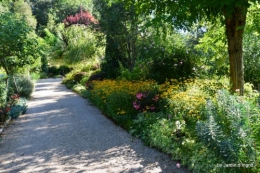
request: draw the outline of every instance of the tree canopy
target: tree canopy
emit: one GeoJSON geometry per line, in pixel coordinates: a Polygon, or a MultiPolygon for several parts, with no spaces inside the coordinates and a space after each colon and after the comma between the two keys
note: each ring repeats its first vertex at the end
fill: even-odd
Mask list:
{"type": "MultiPolygon", "coordinates": [[[[239,89],[241,95],[243,95],[244,89],[244,78],[243,59],[242,55],[243,35],[244,29],[246,22],[247,11],[251,3],[258,2],[255,0],[214,0],[210,1],[204,0],[189,0],[167,1],[160,1],[140,0],[135,2],[135,8],[138,13],[145,14],[153,16],[153,22],[157,23],[162,21],[171,23],[175,26],[183,29],[187,29],[194,23],[199,21],[203,19],[214,22],[217,19],[221,19],[221,20],[225,26],[227,40],[228,42],[228,46],[230,69],[230,79],[233,91],[238,91],[239,89]]],[[[131,0],[124,0],[124,1],[128,8],[132,2],[131,0]]],[[[111,3],[122,0],[112,0],[111,3]]]]}

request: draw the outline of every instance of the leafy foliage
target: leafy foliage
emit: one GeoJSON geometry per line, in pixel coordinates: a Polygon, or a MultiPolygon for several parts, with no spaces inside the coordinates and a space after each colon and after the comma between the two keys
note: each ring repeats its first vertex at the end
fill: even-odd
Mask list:
{"type": "Polygon", "coordinates": [[[20,17],[20,18],[24,17],[25,20],[28,25],[29,26],[33,28],[34,29],[36,29],[37,22],[35,18],[32,14],[32,12],[31,8],[28,3],[23,0],[18,0],[13,3],[13,9],[14,13],[20,17]]]}
{"type": "Polygon", "coordinates": [[[36,37],[28,37],[28,34],[30,34],[32,30],[27,24],[24,19],[17,18],[14,14],[10,13],[3,13],[5,14],[0,14],[0,25],[1,23],[0,32],[0,64],[5,70],[7,74],[12,73],[14,72],[17,67],[24,66],[29,64],[33,64],[37,56],[38,44],[37,46],[38,41],[37,41],[36,37]]]}
{"type": "Polygon", "coordinates": [[[257,3],[251,4],[251,5],[248,12],[247,20],[247,24],[245,28],[244,41],[244,53],[245,67],[244,65],[245,71],[245,82],[249,82],[254,84],[254,88],[257,89],[260,82],[259,74],[260,62],[260,52],[258,46],[259,48],[260,40],[260,32],[259,23],[260,13],[259,15],[260,6],[259,2],[255,2],[257,3]]]}
{"type": "Polygon", "coordinates": [[[78,11],[80,6],[87,9],[91,12],[92,6],[91,4],[92,0],[58,0],[60,1],[54,0],[30,0],[30,5],[34,7],[33,10],[33,14],[34,14],[36,18],[38,23],[37,26],[37,30],[39,34],[42,34],[42,30],[47,25],[49,17],[49,15],[53,16],[53,19],[55,23],[63,22],[61,21],[67,16],[74,14],[78,11]]]}
{"type": "MultiPolygon", "coordinates": [[[[209,100],[207,103],[206,110],[207,118],[206,122],[199,121],[196,128],[198,136],[199,136],[201,141],[211,150],[214,150],[217,156],[221,158],[226,164],[231,163],[255,163],[255,152],[250,124],[250,118],[254,116],[255,113],[247,102],[233,96],[230,96],[227,91],[220,90],[217,97],[218,101],[216,106],[209,100]]],[[[235,170],[244,172],[240,168],[235,170]]]]}
{"type": "Polygon", "coordinates": [[[117,78],[120,74],[120,64],[125,68],[132,71],[135,65],[137,58],[137,49],[136,44],[139,31],[138,30],[138,18],[135,13],[133,9],[126,10],[123,3],[116,3],[109,6],[106,1],[100,0],[96,0],[98,1],[94,1],[94,5],[95,9],[99,12],[100,16],[99,20],[101,29],[106,35],[106,40],[105,61],[101,65],[102,70],[105,74],[107,78],[117,78]]]}
{"type": "Polygon", "coordinates": [[[17,118],[21,115],[25,113],[27,109],[26,100],[25,98],[21,97],[18,102],[14,105],[10,107],[9,115],[12,119],[16,119],[17,118]]]}
{"type": "Polygon", "coordinates": [[[58,24],[58,26],[56,32],[56,39],[55,37],[54,39],[52,34],[51,37],[47,37],[48,40],[49,38],[54,42],[54,46],[52,46],[50,51],[48,55],[52,57],[52,61],[61,62],[64,64],[70,65],[74,65],[78,63],[85,62],[91,59],[101,55],[103,51],[101,46],[97,43],[99,43],[98,37],[99,33],[96,33],[88,27],[83,25],[73,25],[69,27],[65,28],[64,24],[58,24]]]}
{"type": "Polygon", "coordinates": [[[26,76],[20,75],[18,76],[9,76],[8,81],[8,94],[9,96],[15,94],[19,94],[21,97],[30,98],[31,94],[33,93],[34,89],[35,86],[33,81],[30,78],[30,76],[26,76]]]}
{"type": "Polygon", "coordinates": [[[7,96],[6,81],[0,78],[0,106],[6,103],[7,96]]]}

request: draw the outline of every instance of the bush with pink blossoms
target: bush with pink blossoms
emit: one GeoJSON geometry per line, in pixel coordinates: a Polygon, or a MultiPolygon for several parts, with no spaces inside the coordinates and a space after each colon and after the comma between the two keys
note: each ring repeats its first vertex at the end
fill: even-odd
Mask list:
{"type": "Polygon", "coordinates": [[[143,92],[138,92],[135,97],[136,97],[134,101],[133,102],[133,108],[138,111],[141,112],[159,112],[159,95],[153,92],[149,91],[145,91],[143,92]]]}

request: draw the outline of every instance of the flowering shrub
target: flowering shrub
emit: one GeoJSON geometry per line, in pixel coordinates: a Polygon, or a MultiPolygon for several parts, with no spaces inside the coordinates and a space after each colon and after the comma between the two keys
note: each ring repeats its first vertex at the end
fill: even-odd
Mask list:
{"type": "Polygon", "coordinates": [[[63,21],[63,22],[67,27],[73,25],[78,24],[82,24],[88,26],[93,24],[97,24],[98,23],[97,18],[96,20],[94,16],[92,16],[92,15],[88,10],[84,11],[81,9],[80,8],[80,12],[75,14],[74,16],[72,15],[66,17],[63,21]]]}
{"type": "Polygon", "coordinates": [[[93,89],[91,90],[90,91],[91,95],[90,99],[94,101],[94,103],[99,104],[105,104],[108,96],[115,92],[119,92],[123,91],[128,93],[132,95],[134,95],[138,92],[148,90],[153,89],[156,84],[156,82],[154,81],[140,81],[136,82],[126,81],[106,80],[102,80],[104,81],[93,81],[92,84],[91,83],[93,89]]]}
{"type": "Polygon", "coordinates": [[[193,124],[193,127],[196,121],[203,118],[203,114],[202,113],[205,106],[206,100],[209,96],[209,95],[202,91],[200,86],[198,86],[196,82],[188,80],[187,80],[182,83],[177,83],[176,80],[172,80],[167,82],[160,87],[161,96],[164,101],[166,104],[164,108],[163,108],[166,113],[171,115],[172,116],[176,117],[180,117],[185,120],[188,124],[193,124]]]}
{"type": "Polygon", "coordinates": [[[15,105],[18,101],[20,98],[20,96],[16,94],[15,94],[11,96],[10,97],[9,102],[6,104],[1,105],[0,110],[0,122],[3,122],[8,118],[10,110],[11,110],[11,106],[15,105]]]}
{"type": "MultiPolygon", "coordinates": [[[[136,82],[124,81],[109,80],[97,81],[95,80],[91,82],[91,88],[88,92],[87,96],[94,104],[115,121],[122,126],[128,130],[133,120],[136,117],[137,113],[136,109],[133,106],[133,101],[135,98],[137,92],[153,91],[156,90],[156,83],[153,81],[140,81],[136,82]]],[[[149,109],[153,109],[155,112],[155,108],[157,107],[147,104],[144,106],[150,106],[149,109]]]]}
{"type": "Polygon", "coordinates": [[[6,120],[8,116],[8,112],[10,111],[10,107],[5,106],[1,106],[3,107],[0,107],[0,122],[5,122],[5,120],[6,120]]]}
{"type": "Polygon", "coordinates": [[[164,101],[166,103],[166,107],[164,108],[165,112],[171,115],[176,116],[181,116],[188,124],[192,124],[193,127],[197,120],[205,119],[206,118],[203,113],[206,105],[206,100],[210,98],[214,98],[218,89],[224,88],[228,88],[224,81],[218,82],[211,80],[199,80],[186,80],[180,83],[176,80],[170,80],[161,85],[160,84],[160,89],[161,97],[164,101]]]}
{"type": "Polygon", "coordinates": [[[158,107],[159,101],[159,95],[152,92],[146,91],[142,92],[138,92],[136,95],[136,99],[133,101],[133,105],[134,109],[139,111],[140,112],[147,112],[145,111],[154,112],[158,112],[159,110],[159,105],[158,107]]]}

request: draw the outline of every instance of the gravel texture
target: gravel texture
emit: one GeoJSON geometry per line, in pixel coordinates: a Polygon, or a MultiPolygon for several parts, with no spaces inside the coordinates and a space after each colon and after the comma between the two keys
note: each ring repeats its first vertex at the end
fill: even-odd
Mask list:
{"type": "Polygon", "coordinates": [[[61,84],[61,79],[44,79],[37,82],[36,89],[31,100],[28,103],[28,109],[26,114],[21,116],[7,127],[1,136],[0,149],[0,173],[5,173],[52,172],[57,173],[66,172],[81,173],[85,172],[96,173],[131,173],[140,172],[155,173],[159,172],[180,173],[187,173],[187,169],[181,167],[180,169],[176,167],[176,162],[171,161],[170,157],[155,150],[145,146],[137,139],[133,139],[128,133],[103,116],[99,110],[89,104],[89,102],[74,93],[61,84]]]}

